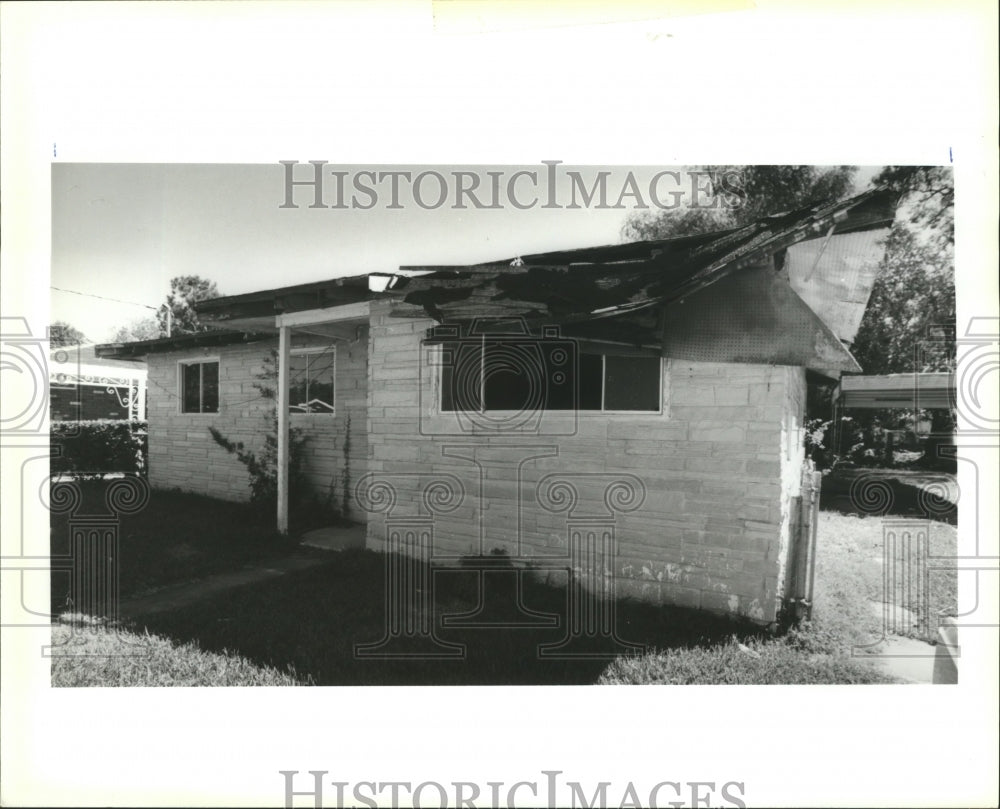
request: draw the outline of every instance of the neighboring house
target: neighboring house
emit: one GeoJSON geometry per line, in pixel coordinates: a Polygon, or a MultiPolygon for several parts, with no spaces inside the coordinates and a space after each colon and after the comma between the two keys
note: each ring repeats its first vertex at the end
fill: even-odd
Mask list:
{"type": "Polygon", "coordinates": [[[51,348],[49,362],[50,419],[56,421],[100,420],[141,420],[146,418],[146,362],[136,359],[119,359],[96,355],[94,344],[74,344],[51,348]]]}
{"type": "MultiPolygon", "coordinates": [[[[397,273],[349,277],[210,300],[196,305],[201,319],[227,330],[99,348],[104,357],[146,357],[150,373],[149,442],[150,483],[241,500],[248,496],[246,470],[209,437],[210,425],[232,440],[261,444],[271,402],[256,388],[271,356],[278,359],[279,475],[289,442],[281,437],[289,424],[307,436],[305,470],[317,494],[332,496],[350,517],[367,522],[367,544],[446,561],[504,550],[515,560],[547,570],[575,568],[622,595],[740,614],[770,624],[797,585],[787,573],[798,524],[796,515],[804,464],[803,431],[807,372],[832,377],[860,369],[847,348],[860,323],[895,212],[895,196],[878,190],[844,201],[813,206],[730,231],[672,239],[548,253],[468,266],[403,268],[397,273]]],[[[287,529],[287,484],[279,480],[278,527],[287,529]]]]}

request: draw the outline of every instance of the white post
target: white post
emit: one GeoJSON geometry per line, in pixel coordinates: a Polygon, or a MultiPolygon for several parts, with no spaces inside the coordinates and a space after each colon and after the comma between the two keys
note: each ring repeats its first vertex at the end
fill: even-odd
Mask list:
{"type": "Polygon", "coordinates": [[[279,330],[278,375],[276,397],[277,419],[277,530],[284,535],[288,533],[288,512],[289,494],[288,487],[289,435],[289,373],[290,351],[290,328],[282,325],[279,330]]]}
{"type": "Polygon", "coordinates": [[[140,421],[145,419],[146,407],[146,379],[143,377],[137,377],[134,381],[136,391],[135,412],[135,420],[140,421]]]}

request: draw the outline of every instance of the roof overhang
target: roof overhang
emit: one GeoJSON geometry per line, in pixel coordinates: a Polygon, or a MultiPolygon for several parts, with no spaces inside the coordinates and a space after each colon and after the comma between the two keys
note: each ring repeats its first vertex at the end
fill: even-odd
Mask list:
{"type": "Polygon", "coordinates": [[[273,333],[277,328],[276,316],[306,311],[332,309],[371,300],[380,296],[369,289],[369,276],[365,274],[330,279],[322,281],[270,289],[238,295],[221,297],[198,302],[193,307],[203,323],[231,329],[273,333]]]}
{"type": "Polygon", "coordinates": [[[95,346],[96,356],[120,359],[132,357],[140,357],[152,354],[180,351],[191,348],[256,342],[265,339],[270,339],[273,335],[266,333],[256,333],[232,330],[212,330],[170,337],[124,343],[112,343],[95,346]]]}
{"type": "Polygon", "coordinates": [[[846,375],[842,378],[834,396],[840,407],[854,409],[918,409],[955,408],[957,399],[955,374],[950,372],[894,374],[888,375],[846,375]]]}

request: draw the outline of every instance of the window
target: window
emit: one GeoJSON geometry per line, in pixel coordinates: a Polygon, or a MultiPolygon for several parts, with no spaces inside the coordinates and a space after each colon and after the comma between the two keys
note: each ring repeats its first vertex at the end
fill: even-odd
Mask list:
{"type": "Polygon", "coordinates": [[[486,338],[482,340],[443,343],[441,349],[440,401],[442,412],[522,411],[531,410],[562,411],[661,412],[661,359],[657,357],[578,353],[573,341],[562,340],[551,343],[535,340],[486,338]]]}
{"type": "Polygon", "coordinates": [[[181,413],[217,413],[219,406],[219,360],[184,363],[180,364],[181,394],[181,413]]]}
{"type": "Polygon", "coordinates": [[[317,413],[332,414],[335,409],[334,400],[335,348],[330,348],[320,349],[301,349],[292,351],[289,364],[289,412],[294,413],[317,413]]]}

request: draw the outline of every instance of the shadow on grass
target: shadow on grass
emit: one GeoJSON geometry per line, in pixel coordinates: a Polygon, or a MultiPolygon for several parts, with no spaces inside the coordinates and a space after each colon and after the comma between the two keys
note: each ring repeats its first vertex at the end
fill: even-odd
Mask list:
{"type": "MultiPolygon", "coordinates": [[[[557,644],[567,636],[567,588],[534,582],[531,576],[521,575],[523,604],[534,614],[557,616],[557,626],[481,627],[445,625],[442,617],[474,613],[482,605],[479,617],[508,613],[518,576],[512,569],[490,575],[509,578],[492,586],[495,603],[478,604],[479,590],[475,570],[439,569],[434,574],[432,622],[440,642],[463,649],[462,657],[439,659],[387,659],[358,657],[355,648],[358,644],[376,644],[386,636],[388,613],[385,580],[386,555],[361,550],[338,553],[329,564],[238,589],[187,607],[137,620],[136,625],[183,643],[196,640],[204,651],[231,651],[257,663],[285,670],[291,665],[301,678],[311,677],[316,685],[405,685],[594,684],[612,658],[566,659],[539,655],[540,645],[557,644]]],[[[617,601],[616,633],[621,640],[646,647],[679,648],[722,642],[735,634],[744,638],[760,634],[760,629],[748,623],[695,610],[654,606],[629,600],[617,601]]],[[[399,620],[416,617],[404,611],[399,620]]]]}
{"type": "Polygon", "coordinates": [[[929,519],[957,526],[957,505],[939,495],[940,489],[956,487],[954,476],[943,473],[920,473],[882,469],[859,468],[855,469],[838,469],[823,475],[820,506],[823,510],[867,516],[910,517],[917,519],[929,519]]]}
{"type": "MultiPolygon", "coordinates": [[[[152,490],[148,503],[134,514],[122,514],[118,520],[105,501],[110,481],[88,480],[75,483],[82,499],[71,515],[52,512],[50,522],[50,552],[54,558],[69,554],[71,523],[108,519],[118,527],[118,548],[117,571],[120,597],[130,597],[153,588],[236,569],[286,555],[295,550],[295,544],[277,534],[271,521],[246,504],[224,501],[197,494],[166,490],[152,490]]],[[[69,588],[69,573],[54,568],[51,578],[51,608],[56,614],[64,608],[69,588]]]]}

